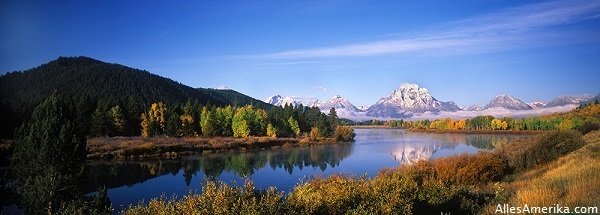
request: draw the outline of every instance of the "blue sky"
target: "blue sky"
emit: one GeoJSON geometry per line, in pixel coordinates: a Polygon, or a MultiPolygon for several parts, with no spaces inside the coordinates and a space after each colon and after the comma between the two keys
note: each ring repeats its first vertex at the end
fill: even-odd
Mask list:
{"type": "Polygon", "coordinates": [[[30,68],[62,56],[85,56],[147,70],[194,87],[228,87],[262,100],[274,94],[315,97],[325,99],[337,94],[347,97],[356,105],[369,105],[388,95],[403,82],[414,82],[429,89],[433,96],[442,101],[452,100],[463,107],[475,104],[483,105],[497,94],[510,94],[528,102],[535,99],[549,100],[557,96],[600,92],[600,0],[559,1],[344,1],[192,1],[188,2],[158,1],[5,1],[0,2],[0,69],[2,73],[30,68]]]}

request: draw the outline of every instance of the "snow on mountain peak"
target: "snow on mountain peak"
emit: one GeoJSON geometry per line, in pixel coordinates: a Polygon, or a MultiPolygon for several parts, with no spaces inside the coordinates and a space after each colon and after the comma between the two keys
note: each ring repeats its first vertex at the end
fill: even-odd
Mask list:
{"type": "Polygon", "coordinates": [[[339,95],[335,95],[337,96],[333,96],[330,100],[324,102],[320,102],[318,106],[322,111],[328,111],[332,108],[335,108],[337,112],[338,111],[343,110],[341,111],[355,112],[359,112],[360,110],[351,103],[350,104],[349,100],[339,95]]]}
{"type": "Polygon", "coordinates": [[[281,104],[281,102],[283,98],[281,95],[275,95],[270,97],[269,97],[264,100],[264,102],[269,103],[267,104],[277,105],[281,104]]]}
{"type": "Polygon", "coordinates": [[[501,94],[501,95],[496,96],[483,108],[485,109],[494,108],[498,107],[513,110],[529,110],[533,108],[521,100],[505,94],[501,94]]]}
{"type": "Polygon", "coordinates": [[[289,96],[282,97],[281,95],[275,95],[263,100],[267,103],[278,106],[282,106],[289,105],[296,106],[302,104],[303,106],[312,107],[318,106],[319,102],[316,98],[305,97],[289,96]]]}
{"type": "Polygon", "coordinates": [[[406,116],[406,112],[421,113],[429,111],[433,112],[446,111],[457,111],[461,109],[453,102],[443,102],[439,101],[429,94],[429,91],[425,88],[421,87],[417,84],[411,83],[402,83],[398,89],[394,90],[390,96],[382,98],[374,105],[369,108],[366,115],[378,117],[402,117],[406,116]]]}
{"type": "Polygon", "coordinates": [[[570,96],[560,96],[553,100],[547,103],[548,108],[549,107],[562,106],[572,104],[580,104],[585,102],[592,98],[592,96],[588,94],[582,94],[584,95],[570,96]]]}
{"type": "Polygon", "coordinates": [[[546,103],[544,101],[540,100],[537,100],[533,101],[527,104],[530,106],[534,109],[542,108],[546,107],[546,103]]]}

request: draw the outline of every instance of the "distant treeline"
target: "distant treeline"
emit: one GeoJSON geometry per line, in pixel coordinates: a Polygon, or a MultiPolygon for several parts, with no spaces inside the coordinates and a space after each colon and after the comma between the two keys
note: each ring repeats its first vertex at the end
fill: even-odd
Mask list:
{"type": "Polygon", "coordinates": [[[519,118],[521,119],[508,117],[498,118],[491,116],[479,116],[468,119],[455,119],[447,118],[432,120],[427,119],[411,121],[397,120],[389,120],[385,121],[379,120],[373,120],[356,123],[354,125],[375,125],[386,126],[395,128],[418,129],[455,130],[508,130],[515,131],[530,130],[534,131],[539,130],[567,130],[574,129],[593,130],[600,127],[600,104],[594,103],[583,105],[572,111],[565,113],[561,113],[538,117],[519,118]]]}

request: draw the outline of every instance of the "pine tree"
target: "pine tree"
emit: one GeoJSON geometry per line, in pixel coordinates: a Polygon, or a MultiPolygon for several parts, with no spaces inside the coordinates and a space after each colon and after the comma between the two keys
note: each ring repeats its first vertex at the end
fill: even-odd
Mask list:
{"type": "Polygon", "coordinates": [[[20,127],[16,135],[16,142],[13,155],[11,159],[11,169],[15,174],[18,185],[22,203],[26,208],[28,214],[53,214],[63,204],[74,199],[81,193],[77,186],[82,174],[86,157],[86,144],[84,134],[78,133],[71,114],[74,110],[69,110],[60,95],[54,94],[34,109],[31,120],[20,127]]]}
{"type": "Polygon", "coordinates": [[[94,137],[104,136],[108,136],[110,131],[112,127],[112,123],[111,118],[108,113],[104,108],[98,107],[93,113],[91,119],[91,124],[90,135],[94,137]]]}

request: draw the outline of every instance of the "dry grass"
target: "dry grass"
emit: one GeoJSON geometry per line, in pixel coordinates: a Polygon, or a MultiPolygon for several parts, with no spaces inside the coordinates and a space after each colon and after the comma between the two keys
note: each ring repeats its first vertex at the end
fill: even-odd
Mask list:
{"type": "Polygon", "coordinates": [[[528,171],[516,178],[512,185],[516,191],[515,195],[511,198],[511,203],[517,205],[521,205],[526,203],[530,205],[550,206],[554,204],[559,204],[567,206],[596,206],[600,205],[600,131],[596,130],[587,134],[584,138],[588,144],[583,147],[547,165],[528,171]]]}
{"type": "Polygon", "coordinates": [[[174,157],[182,155],[201,153],[209,153],[221,151],[262,149],[274,147],[287,147],[303,145],[334,144],[338,142],[331,138],[325,138],[318,141],[312,141],[307,138],[289,138],[255,137],[237,138],[229,137],[187,137],[183,138],[167,137],[154,137],[150,138],[138,137],[104,137],[100,138],[92,138],[87,141],[89,159],[121,159],[151,157],[174,157]]]}

